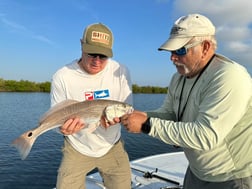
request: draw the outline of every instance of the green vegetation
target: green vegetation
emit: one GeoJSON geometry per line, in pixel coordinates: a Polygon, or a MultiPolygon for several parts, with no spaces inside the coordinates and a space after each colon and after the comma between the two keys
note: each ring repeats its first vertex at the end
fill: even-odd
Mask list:
{"type": "Polygon", "coordinates": [[[50,92],[50,82],[46,82],[38,83],[32,82],[25,80],[16,81],[14,80],[5,80],[0,78],[0,92],[50,92]]]}
{"type": "Polygon", "coordinates": [[[167,89],[169,88],[165,87],[151,86],[139,86],[135,84],[134,83],[132,87],[133,93],[149,93],[154,94],[167,93],[167,89]]]}
{"type": "MultiPolygon", "coordinates": [[[[14,80],[5,80],[0,78],[0,92],[50,92],[50,87],[51,83],[50,82],[46,82],[38,83],[25,80],[16,81],[14,80]]],[[[166,93],[167,91],[167,87],[147,86],[139,86],[135,84],[134,83],[132,87],[133,93],[156,93],[154,94],[162,93],[166,93]]]]}

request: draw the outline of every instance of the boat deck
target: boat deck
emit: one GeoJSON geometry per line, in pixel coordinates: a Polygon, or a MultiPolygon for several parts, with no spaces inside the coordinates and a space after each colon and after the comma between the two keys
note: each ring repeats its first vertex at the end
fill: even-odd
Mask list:
{"type": "MultiPolygon", "coordinates": [[[[131,161],[132,177],[132,189],[171,189],[182,188],[182,186],[186,169],[187,169],[188,163],[187,159],[185,157],[183,152],[176,152],[174,153],[167,153],[150,156],[131,161]]],[[[86,185],[87,189],[102,189],[100,188],[107,189],[102,185],[102,180],[99,173],[95,173],[87,176],[87,180],[86,185]]]]}

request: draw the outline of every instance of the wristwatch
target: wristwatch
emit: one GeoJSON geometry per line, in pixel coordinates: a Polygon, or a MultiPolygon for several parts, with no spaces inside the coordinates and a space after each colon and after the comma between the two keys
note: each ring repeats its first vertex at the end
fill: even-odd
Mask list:
{"type": "Polygon", "coordinates": [[[150,117],[148,117],[146,121],[142,124],[141,129],[142,132],[146,134],[148,134],[150,131],[151,130],[150,117]]]}

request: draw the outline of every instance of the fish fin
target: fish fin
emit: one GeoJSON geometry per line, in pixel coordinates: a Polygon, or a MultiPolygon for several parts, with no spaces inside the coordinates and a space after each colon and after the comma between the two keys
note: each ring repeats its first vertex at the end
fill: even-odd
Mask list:
{"type": "Polygon", "coordinates": [[[42,115],[39,121],[39,123],[42,123],[48,116],[49,115],[50,115],[59,110],[70,105],[77,103],[79,103],[79,101],[75,100],[67,99],[69,100],[65,100],[57,104],[52,107],[46,112],[42,115]]]}
{"type": "Polygon", "coordinates": [[[33,134],[33,130],[31,130],[26,132],[16,139],[11,143],[11,146],[14,146],[19,152],[22,160],[23,160],[27,157],[30,152],[33,145],[37,137],[34,137],[33,134]]]}

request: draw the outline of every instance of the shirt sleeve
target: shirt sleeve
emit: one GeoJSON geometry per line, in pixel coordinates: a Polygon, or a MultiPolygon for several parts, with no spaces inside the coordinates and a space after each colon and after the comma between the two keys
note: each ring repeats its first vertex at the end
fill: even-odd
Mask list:
{"type": "Polygon", "coordinates": [[[66,95],[66,93],[63,82],[62,81],[58,73],[57,72],[53,75],[52,79],[51,86],[50,98],[51,96],[51,107],[60,102],[62,102],[62,101],[67,99],[65,93],[66,95]]]}
{"type": "Polygon", "coordinates": [[[132,87],[132,85],[130,73],[126,66],[121,65],[121,74],[120,72],[121,83],[120,100],[129,104],[133,105],[132,87]]]}

